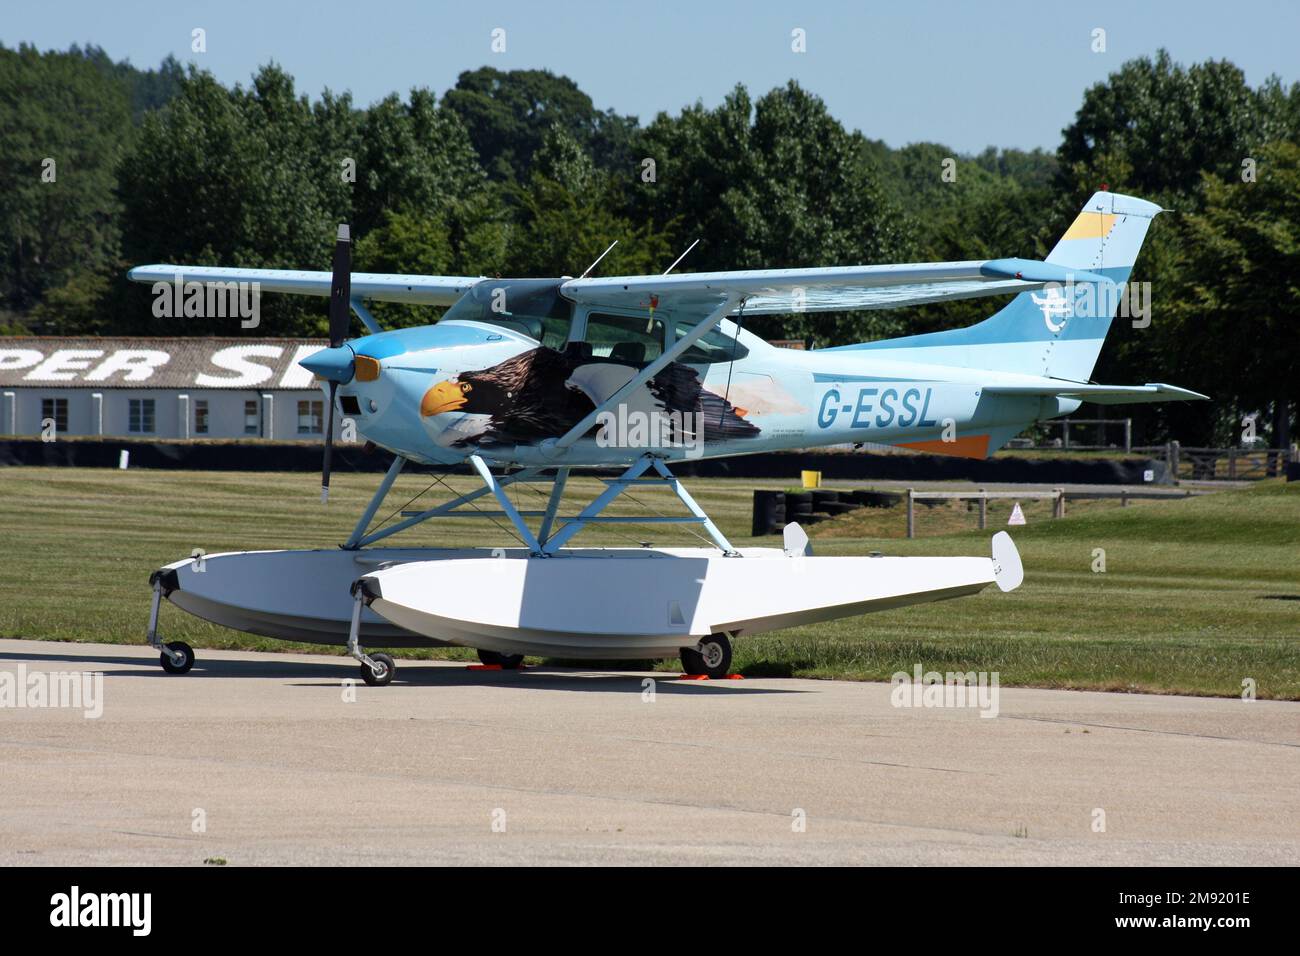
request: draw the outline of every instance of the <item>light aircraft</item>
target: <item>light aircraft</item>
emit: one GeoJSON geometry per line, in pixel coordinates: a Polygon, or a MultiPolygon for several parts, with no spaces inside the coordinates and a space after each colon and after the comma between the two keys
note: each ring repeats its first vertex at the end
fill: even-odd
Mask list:
{"type": "Polygon", "coordinates": [[[151,265],[130,270],[131,280],[153,283],[258,282],[262,291],[329,297],[329,346],[304,359],[330,398],[321,495],[327,499],[334,415],[349,416],[363,437],[396,457],[348,539],[336,550],[238,552],[181,560],[155,571],[148,637],[169,672],[189,671],[195,654],[184,642],[163,643],[158,626],[161,599],[221,625],[282,639],[346,645],[368,684],[387,684],[396,672],[392,657],[363,648],[454,644],[477,648],[484,663],[516,668],[525,654],[612,659],[680,657],[688,674],[727,675],[736,636],[978,592],[991,583],[1013,590],[1023,578],[1019,554],[1005,532],[994,536],[991,557],[813,557],[802,528],[787,525],[783,548],[735,549],[670,471],[673,461],[865,442],[983,458],[1034,422],[1071,413],[1085,401],[1107,404],[1206,398],[1171,385],[1098,385],[1089,379],[1157,205],[1104,190],[1093,195],[1045,261],[1023,259],[629,276],[539,279],[351,274],[348,227],[341,225],[331,272],[151,265]],[[970,327],[812,351],[778,349],[743,328],[744,318],[777,313],[888,309],[953,299],[1015,295],[994,315],[970,327]],[[711,548],[575,548],[568,545],[585,527],[630,519],[603,514],[619,495],[650,486],[674,491],[687,514],[648,520],[689,523],[711,538],[711,548]],[[407,461],[440,467],[469,463],[482,487],[373,529],[371,522],[407,461]],[[508,522],[521,546],[495,549],[399,548],[374,545],[429,520],[449,515],[490,517],[508,522]],[[364,304],[368,300],[450,307],[430,326],[382,331],[364,304]],[[559,513],[571,470],[622,469],[576,514],[559,513]],[[520,482],[547,483],[544,508],[521,512],[507,491],[520,482]],[[348,339],[351,309],[370,333],[348,339]],[[497,506],[488,512],[474,503],[490,496],[497,506]]]}

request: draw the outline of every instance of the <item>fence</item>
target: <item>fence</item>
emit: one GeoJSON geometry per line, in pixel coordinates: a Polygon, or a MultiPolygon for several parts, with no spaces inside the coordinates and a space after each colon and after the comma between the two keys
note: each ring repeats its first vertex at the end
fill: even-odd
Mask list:
{"type": "Polygon", "coordinates": [[[906,522],[908,539],[915,537],[915,513],[914,502],[918,500],[979,500],[979,529],[984,530],[987,526],[987,502],[991,499],[1050,499],[1054,501],[1053,518],[1064,518],[1065,498],[1065,489],[1059,488],[1048,491],[988,491],[984,490],[944,492],[940,491],[918,491],[909,487],[907,491],[906,522]]]}
{"type": "MultiPolygon", "coordinates": [[[[1048,491],[988,491],[981,489],[977,491],[943,492],[918,491],[908,488],[907,493],[907,538],[915,538],[915,517],[914,500],[979,500],[979,530],[987,529],[987,502],[991,499],[1049,499],[1054,501],[1053,518],[1061,518],[1065,516],[1066,489],[1059,488],[1048,491]]],[[[1119,499],[1122,507],[1127,507],[1132,499],[1183,499],[1213,492],[1184,490],[1182,494],[1143,490],[1134,491],[1127,488],[1112,489],[1097,489],[1069,492],[1068,497],[1081,500],[1119,499]]]]}
{"type": "Polygon", "coordinates": [[[1061,445],[1028,443],[1014,447],[1041,449],[1078,450],[1108,450],[1119,446],[1126,453],[1132,453],[1132,418],[1116,419],[1090,419],[1064,418],[1039,422],[1038,427],[1052,428],[1058,426],[1062,428],[1061,445]],[[1071,440],[1071,427],[1076,425],[1095,426],[1101,436],[1102,444],[1086,444],[1071,440]],[[1123,428],[1123,437],[1122,446],[1105,444],[1105,431],[1108,426],[1117,426],[1123,428]]]}
{"type": "Polygon", "coordinates": [[[1280,476],[1286,472],[1286,462],[1300,462],[1300,448],[1294,444],[1288,449],[1276,448],[1207,448],[1183,447],[1176,440],[1161,446],[1134,447],[1133,452],[1162,457],[1166,463],[1169,474],[1175,481],[1186,479],[1197,481],[1236,480],[1258,480],[1280,476]]]}

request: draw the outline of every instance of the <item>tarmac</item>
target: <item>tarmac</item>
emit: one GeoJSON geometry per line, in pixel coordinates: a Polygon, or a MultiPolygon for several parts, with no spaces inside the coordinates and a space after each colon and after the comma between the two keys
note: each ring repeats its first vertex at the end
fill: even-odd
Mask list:
{"type": "Polygon", "coordinates": [[[685,681],[670,674],[531,668],[521,672],[472,670],[461,663],[402,661],[390,687],[364,686],[354,661],[337,657],[205,651],[190,675],[166,675],[148,647],[0,640],[0,865],[195,864],[619,864],[896,864],[1293,865],[1300,861],[1300,703],[1000,688],[996,707],[899,707],[889,684],[779,679],[685,681]],[[102,688],[71,707],[33,706],[55,671],[87,675],[62,687],[102,688]]]}

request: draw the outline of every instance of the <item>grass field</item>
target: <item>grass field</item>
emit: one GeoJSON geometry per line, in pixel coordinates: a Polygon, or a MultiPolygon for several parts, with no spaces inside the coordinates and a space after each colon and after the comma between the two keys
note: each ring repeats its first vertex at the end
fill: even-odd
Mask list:
{"type": "MultiPolygon", "coordinates": [[[[1024,586],[1010,595],[991,589],[978,596],[740,639],[735,662],[742,674],[885,680],[898,670],[998,671],[1003,685],[1237,696],[1246,678],[1255,680],[1259,698],[1300,699],[1300,485],[1268,484],[1186,500],[1137,502],[1125,509],[1107,501],[1071,504],[1066,519],[1050,520],[1049,505],[1024,503],[1029,525],[1014,531],[1027,571],[1024,586]],[[1105,573],[1094,572],[1096,549],[1104,550],[1105,573]]],[[[147,616],[149,571],[194,551],[333,546],[344,539],[380,476],[336,474],[332,503],[322,509],[314,475],[4,467],[0,472],[0,637],[142,643],[147,616]]],[[[901,508],[861,510],[812,528],[817,554],[987,554],[989,533],[1006,522],[1008,502],[990,507],[990,532],[975,531],[975,514],[956,504],[918,510],[919,540],[905,541],[901,508]]],[[[749,539],[751,493],[754,481],[696,479],[688,487],[736,545],[778,544],[779,538],[749,539]]],[[[280,649],[275,642],[219,628],[164,606],[164,634],[203,647],[280,649]]],[[[402,537],[409,544],[497,545],[511,539],[488,522],[458,519],[429,523],[402,537]]],[[[694,544],[688,532],[644,525],[596,529],[578,538],[578,544],[694,544]]],[[[381,517],[424,489],[432,478],[408,474],[399,480],[381,517]]],[[[565,500],[581,501],[599,487],[593,479],[576,479],[565,500]]],[[[641,496],[653,509],[676,513],[669,498],[658,492],[641,496]]],[[[409,656],[470,657],[471,651],[418,651],[409,656]]],[[[474,487],[469,477],[447,480],[458,491],[474,487]]],[[[533,508],[534,492],[524,491],[520,505],[533,508]]]]}

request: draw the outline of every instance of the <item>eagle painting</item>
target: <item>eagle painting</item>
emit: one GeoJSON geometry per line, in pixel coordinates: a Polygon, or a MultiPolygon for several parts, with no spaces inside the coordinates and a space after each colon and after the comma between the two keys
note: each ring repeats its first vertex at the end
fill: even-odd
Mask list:
{"type": "MultiPolygon", "coordinates": [[[[626,384],[645,366],[608,358],[593,357],[571,348],[563,353],[545,346],[523,352],[484,370],[462,372],[454,378],[436,383],[424,395],[421,404],[422,418],[450,412],[486,416],[480,431],[460,434],[452,447],[534,443],[540,440],[563,435],[626,384]]],[[[761,429],[744,419],[745,410],[732,405],[723,397],[704,389],[697,371],[681,363],[671,363],[623,399],[623,412],[657,413],[665,423],[697,422],[702,425],[704,442],[721,441],[757,436],[761,429]]],[[[675,435],[674,440],[699,440],[696,435],[675,435]]]]}

